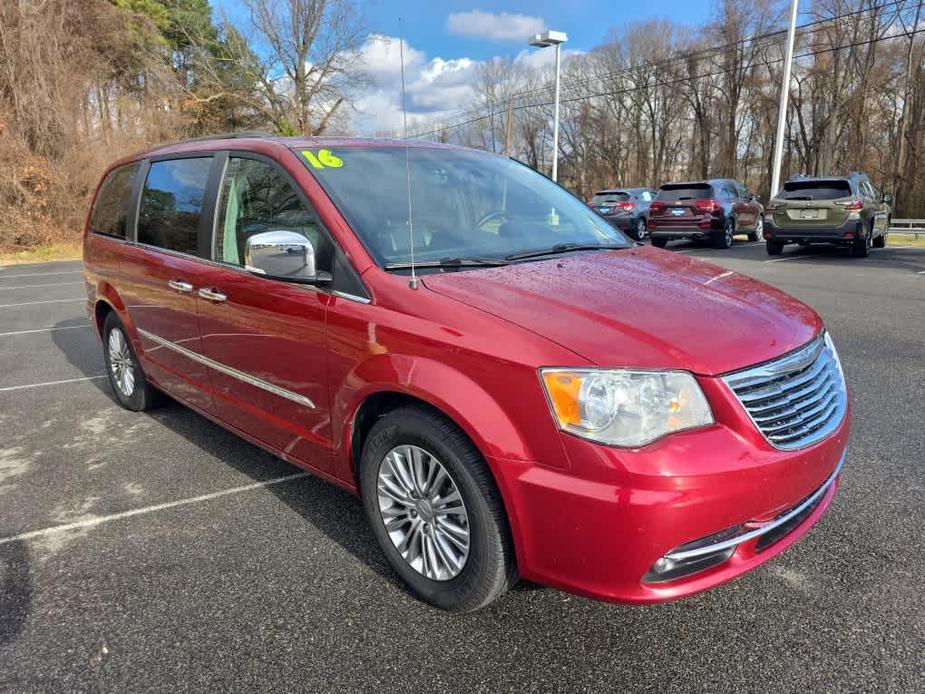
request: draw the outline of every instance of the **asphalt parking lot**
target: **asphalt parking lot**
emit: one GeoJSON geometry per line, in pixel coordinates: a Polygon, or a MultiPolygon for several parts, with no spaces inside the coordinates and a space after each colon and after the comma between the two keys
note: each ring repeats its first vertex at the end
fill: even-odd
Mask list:
{"type": "Polygon", "coordinates": [[[761,245],[739,241],[727,252],[680,242],[669,247],[777,285],[819,310],[836,340],[854,396],[854,427],[842,485],[830,512],[804,540],[770,563],[726,586],[680,602],[645,608],[609,605],[526,584],[477,614],[457,616],[434,611],[407,594],[378,551],[356,499],[270,456],[175,403],[143,415],[121,410],[110,397],[97,338],[87,324],[79,262],[0,267],[0,677],[0,690],[421,690],[648,690],[665,691],[922,690],[925,646],[923,496],[925,353],[925,249],[887,248],[859,261],[843,251],[791,249],[771,260],[761,245]]]}

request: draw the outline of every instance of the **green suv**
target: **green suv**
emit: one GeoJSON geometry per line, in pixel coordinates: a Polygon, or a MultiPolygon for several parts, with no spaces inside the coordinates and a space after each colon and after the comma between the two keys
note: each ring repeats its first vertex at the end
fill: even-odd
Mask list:
{"type": "Polygon", "coordinates": [[[782,190],[765,206],[764,236],[768,255],[780,255],[785,244],[796,242],[803,246],[813,243],[826,243],[850,246],[853,257],[866,257],[871,247],[885,247],[890,224],[892,195],[886,194],[880,195],[865,173],[855,172],[843,177],[816,177],[795,176],[785,183],[782,190]]]}

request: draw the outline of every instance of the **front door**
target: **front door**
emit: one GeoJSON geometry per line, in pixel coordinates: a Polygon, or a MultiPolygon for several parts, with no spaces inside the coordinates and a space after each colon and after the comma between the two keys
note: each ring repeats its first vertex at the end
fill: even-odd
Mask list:
{"type": "Polygon", "coordinates": [[[317,251],[318,269],[329,269],[333,250],[316,217],[289,178],[273,162],[244,155],[231,155],[228,161],[217,204],[213,256],[215,260],[204,285],[197,289],[201,340],[204,353],[211,362],[215,401],[213,411],[228,424],[269,445],[288,456],[324,472],[332,471],[332,436],[327,388],[327,359],[325,337],[325,313],[331,296],[315,288],[259,276],[244,269],[248,237],[265,231],[294,231],[311,239],[317,251]]]}
{"type": "Polygon", "coordinates": [[[209,155],[151,162],[143,185],[137,221],[137,245],[126,245],[120,261],[124,285],[120,288],[127,312],[140,342],[139,354],[145,370],[164,390],[196,407],[207,410],[211,404],[211,384],[208,369],[198,357],[202,352],[197,315],[197,298],[195,289],[201,285],[207,265],[200,257],[200,228],[209,226],[202,211],[213,160],[209,155]]]}

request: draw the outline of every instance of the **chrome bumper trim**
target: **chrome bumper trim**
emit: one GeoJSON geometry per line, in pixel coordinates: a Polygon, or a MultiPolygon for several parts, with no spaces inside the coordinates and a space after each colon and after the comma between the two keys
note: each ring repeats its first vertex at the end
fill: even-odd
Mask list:
{"type": "Polygon", "coordinates": [[[720,552],[766,534],[789,521],[815,503],[827,492],[838,476],[842,468],[847,454],[846,450],[830,476],[816,491],[797,506],[786,513],[763,526],[721,542],[706,546],[684,551],[670,552],[664,556],[668,559],[674,561],[680,561],[720,552]]]}
{"type": "Polygon", "coordinates": [[[138,327],[136,332],[159,345],[183,355],[194,361],[253,386],[297,403],[311,409],[316,409],[313,401],[307,397],[280,387],[246,373],[220,363],[194,351],[188,349],[138,327]]]}

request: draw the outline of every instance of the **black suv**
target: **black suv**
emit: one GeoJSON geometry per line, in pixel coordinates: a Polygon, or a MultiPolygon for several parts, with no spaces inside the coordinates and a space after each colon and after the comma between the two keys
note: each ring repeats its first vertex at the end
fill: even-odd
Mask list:
{"type": "Polygon", "coordinates": [[[647,233],[650,204],[655,198],[657,193],[654,189],[643,187],[637,188],[617,188],[601,190],[595,193],[588,205],[599,213],[610,223],[637,240],[642,241],[647,233]]]}
{"type": "Polygon", "coordinates": [[[854,172],[844,177],[818,177],[796,176],[787,181],[766,207],[767,217],[765,231],[767,252],[771,255],[780,255],[785,244],[796,242],[803,246],[818,242],[850,246],[853,256],[866,258],[871,247],[885,247],[890,224],[892,195],[879,193],[864,172],[854,172]]]}
{"type": "Polygon", "coordinates": [[[713,179],[705,181],[663,184],[660,188],[655,200],[650,206],[649,228],[653,246],[665,247],[669,240],[682,238],[693,239],[710,239],[716,248],[730,248],[734,234],[747,233],[750,240],[757,241],[763,236],[764,210],[757,197],[749,193],[742,183],[730,179],[713,179]]]}

